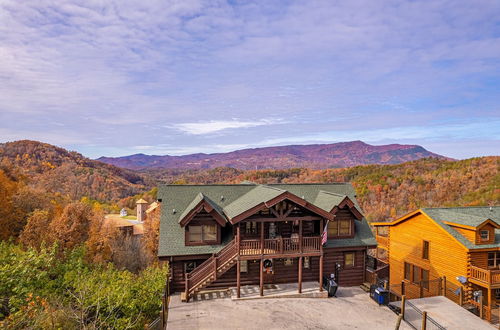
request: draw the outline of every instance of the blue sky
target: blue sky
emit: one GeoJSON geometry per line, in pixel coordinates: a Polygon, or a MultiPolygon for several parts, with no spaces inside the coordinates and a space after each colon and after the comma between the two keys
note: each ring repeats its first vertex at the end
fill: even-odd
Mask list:
{"type": "Polygon", "coordinates": [[[228,1],[63,1],[34,1],[0,0],[0,141],[35,139],[76,150],[90,157],[127,155],[137,153],[177,155],[198,152],[223,152],[242,148],[290,144],[326,143],[359,140],[374,144],[398,143],[419,144],[434,152],[457,158],[500,154],[500,0],[409,1],[228,1]]]}

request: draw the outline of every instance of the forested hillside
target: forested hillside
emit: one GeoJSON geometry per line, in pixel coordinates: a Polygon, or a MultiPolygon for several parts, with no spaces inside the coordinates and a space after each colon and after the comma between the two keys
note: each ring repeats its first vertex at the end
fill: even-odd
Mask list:
{"type": "Polygon", "coordinates": [[[243,171],[225,168],[220,168],[204,171],[192,171],[182,172],[165,170],[156,172],[150,171],[149,175],[154,175],[157,181],[182,184],[207,183],[236,183],[246,180],[262,183],[269,183],[280,182],[286,183],[325,182],[351,182],[355,187],[358,197],[366,216],[371,220],[380,220],[393,218],[420,207],[481,205],[500,204],[500,157],[482,157],[458,161],[441,160],[432,158],[419,160],[396,165],[374,165],[358,166],[349,168],[316,170],[308,169],[298,169],[243,171]]]}
{"type": "Polygon", "coordinates": [[[89,159],[76,152],[70,152],[64,149],[48,144],[34,141],[24,140],[0,144],[0,169],[14,174],[17,178],[23,178],[32,187],[53,193],[59,193],[75,200],[85,197],[102,201],[108,201],[115,200],[136,194],[150,188],[154,184],[137,173],[89,159]]]}

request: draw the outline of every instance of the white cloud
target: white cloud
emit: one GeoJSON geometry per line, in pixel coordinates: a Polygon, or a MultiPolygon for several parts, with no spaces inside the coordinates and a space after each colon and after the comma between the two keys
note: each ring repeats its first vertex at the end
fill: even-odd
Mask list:
{"type": "Polygon", "coordinates": [[[235,120],[212,120],[204,122],[181,123],[172,125],[170,126],[176,129],[185,133],[193,135],[199,135],[210,134],[218,132],[229,129],[240,128],[246,128],[279,124],[283,123],[283,121],[279,119],[269,120],[271,119],[263,119],[256,121],[242,121],[234,119],[235,120]]]}

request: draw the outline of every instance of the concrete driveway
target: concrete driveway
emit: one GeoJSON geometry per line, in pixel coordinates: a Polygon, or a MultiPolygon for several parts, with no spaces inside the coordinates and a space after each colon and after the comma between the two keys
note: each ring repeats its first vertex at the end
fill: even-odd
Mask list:
{"type": "MultiPolygon", "coordinates": [[[[171,299],[167,329],[174,329],[371,329],[394,329],[398,316],[386,307],[380,307],[370,299],[368,294],[356,286],[351,288],[340,288],[336,298],[283,298],[244,300],[234,300],[227,298],[193,301],[189,303],[181,303],[179,295],[174,295],[171,299]]],[[[400,329],[411,329],[408,325],[402,322],[400,329]]]]}

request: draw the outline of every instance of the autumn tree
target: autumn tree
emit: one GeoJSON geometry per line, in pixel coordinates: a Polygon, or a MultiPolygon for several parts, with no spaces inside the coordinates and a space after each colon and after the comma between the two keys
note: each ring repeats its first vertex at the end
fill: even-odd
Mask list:
{"type": "Polygon", "coordinates": [[[21,243],[25,246],[29,247],[40,248],[42,244],[49,244],[53,241],[53,237],[49,228],[52,218],[47,210],[35,210],[29,217],[26,225],[19,238],[21,243]]]}
{"type": "Polygon", "coordinates": [[[89,205],[79,202],[74,202],[67,205],[64,209],[61,215],[52,221],[49,226],[49,229],[55,241],[59,243],[61,248],[66,249],[71,249],[78,245],[82,244],[88,239],[91,220],[94,214],[92,209],[89,205]]]}

